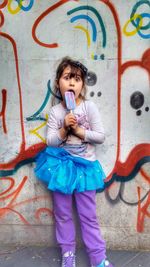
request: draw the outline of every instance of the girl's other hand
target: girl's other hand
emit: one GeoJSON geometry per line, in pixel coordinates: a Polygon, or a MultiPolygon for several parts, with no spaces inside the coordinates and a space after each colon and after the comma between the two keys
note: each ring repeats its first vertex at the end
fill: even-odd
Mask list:
{"type": "Polygon", "coordinates": [[[75,125],[71,126],[72,133],[76,136],[83,140],[84,140],[85,136],[85,129],[82,128],[78,126],[77,122],[75,125]]]}

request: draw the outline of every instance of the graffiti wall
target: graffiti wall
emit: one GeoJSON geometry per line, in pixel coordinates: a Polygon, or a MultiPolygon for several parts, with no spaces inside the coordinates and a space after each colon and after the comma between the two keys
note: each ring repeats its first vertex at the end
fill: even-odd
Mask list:
{"type": "Polygon", "coordinates": [[[46,146],[45,137],[47,119],[53,93],[53,82],[56,68],[61,58],[67,55],[79,60],[85,64],[89,71],[87,82],[88,91],[86,97],[96,103],[102,115],[106,136],[104,144],[97,146],[97,156],[103,166],[107,176],[105,191],[97,195],[97,212],[102,228],[103,234],[107,241],[108,246],[112,248],[150,248],[150,242],[150,107],[150,0],[71,0],[50,1],[18,0],[0,0],[0,7],[0,225],[1,231],[0,242],[7,243],[46,243],[53,244],[55,240],[53,234],[53,215],[51,195],[40,182],[36,180],[33,171],[35,165],[34,156],[46,146]]]}

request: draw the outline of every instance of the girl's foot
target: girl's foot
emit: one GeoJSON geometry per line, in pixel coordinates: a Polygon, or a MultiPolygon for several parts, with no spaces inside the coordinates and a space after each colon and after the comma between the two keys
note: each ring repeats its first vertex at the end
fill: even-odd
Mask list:
{"type": "Polygon", "coordinates": [[[69,252],[64,253],[62,259],[62,266],[60,267],[76,267],[75,262],[75,256],[73,252],[71,251],[67,251],[69,252]]]}
{"type": "Polygon", "coordinates": [[[90,267],[115,267],[106,259],[104,260],[98,265],[94,266],[93,265],[90,267]]]}

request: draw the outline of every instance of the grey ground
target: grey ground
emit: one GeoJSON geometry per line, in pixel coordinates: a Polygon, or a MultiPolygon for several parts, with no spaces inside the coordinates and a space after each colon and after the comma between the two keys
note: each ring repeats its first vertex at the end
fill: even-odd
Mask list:
{"type": "MultiPolygon", "coordinates": [[[[59,248],[41,247],[4,247],[0,246],[0,267],[61,267],[61,257],[59,248]]],[[[135,251],[137,252],[125,251],[108,251],[107,253],[109,260],[113,263],[115,267],[150,267],[150,252],[135,251]]],[[[90,267],[90,265],[85,250],[82,248],[77,250],[76,259],[76,263],[77,267],[90,267]]]]}

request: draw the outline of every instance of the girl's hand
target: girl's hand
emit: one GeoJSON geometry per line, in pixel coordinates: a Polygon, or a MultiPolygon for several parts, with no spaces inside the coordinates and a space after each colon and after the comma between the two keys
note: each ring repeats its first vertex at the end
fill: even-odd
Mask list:
{"type": "Polygon", "coordinates": [[[73,134],[83,140],[84,140],[85,136],[85,130],[82,128],[77,125],[79,124],[76,124],[71,127],[72,131],[73,134]]]}
{"type": "Polygon", "coordinates": [[[68,113],[65,117],[64,122],[64,128],[67,130],[71,129],[69,128],[74,128],[75,127],[76,129],[77,125],[77,121],[75,117],[72,113],[68,113]]]}
{"type": "Polygon", "coordinates": [[[80,128],[77,122],[77,120],[73,114],[71,113],[70,113],[66,115],[64,121],[64,129],[67,131],[71,130],[72,133],[81,139],[84,140],[85,134],[85,130],[82,128],[80,128]]]}

